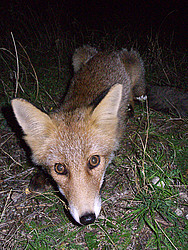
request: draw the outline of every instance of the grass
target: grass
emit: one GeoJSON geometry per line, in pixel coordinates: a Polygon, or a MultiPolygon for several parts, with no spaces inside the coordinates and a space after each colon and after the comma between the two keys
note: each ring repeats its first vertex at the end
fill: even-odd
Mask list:
{"type": "MultiPolygon", "coordinates": [[[[4,117],[7,109],[0,114],[1,138],[0,150],[1,154],[0,163],[0,207],[1,249],[187,249],[187,221],[185,217],[188,213],[186,188],[187,182],[187,119],[180,119],[148,109],[147,104],[141,104],[136,107],[134,118],[129,119],[123,141],[112,163],[107,170],[105,183],[102,193],[102,210],[96,222],[92,225],[80,227],[75,225],[68,219],[62,202],[51,188],[47,193],[39,194],[26,192],[34,167],[26,157],[22,141],[17,138],[4,117]]],[[[25,98],[43,110],[47,112],[57,107],[60,100],[72,75],[71,60],[71,55],[76,47],[83,43],[95,44],[101,48],[115,47],[116,48],[133,46],[139,48],[145,61],[147,81],[155,84],[172,85],[182,88],[185,81],[185,54],[180,50],[175,52],[169,43],[163,47],[158,36],[149,38],[147,42],[148,51],[143,43],[128,36],[119,30],[111,33],[104,33],[93,31],[77,32],[77,39],[71,34],[65,33],[62,41],[58,40],[57,30],[52,32],[51,26],[47,27],[41,26],[37,29],[40,17],[37,18],[30,30],[37,32],[30,36],[37,39],[29,39],[24,32],[23,40],[27,46],[20,44],[14,34],[15,44],[9,35],[9,46],[1,46],[1,65],[3,69],[0,88],[1,107],[5,108],[10,104],[10,100],[16,97],[25,98]],[[55,46],[50,46],[52,40],[56,41],[55,46]]],[[[27,33],[28,24],[22,23],[27,33]]]]}

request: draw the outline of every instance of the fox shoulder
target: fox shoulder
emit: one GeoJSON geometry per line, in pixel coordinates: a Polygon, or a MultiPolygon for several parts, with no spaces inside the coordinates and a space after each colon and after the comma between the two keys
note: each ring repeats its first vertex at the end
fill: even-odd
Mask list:
{"type": "Polygon", "coordinates": [[[72,61],[73,69],[74,67],[74,72],[75,72],[79,71],[81,67],[85,64],[94,56],[98,53],[97,49],[88,45],[84,45],[83,47],[80,47],[76,49],[73,55],[72,61]]]}

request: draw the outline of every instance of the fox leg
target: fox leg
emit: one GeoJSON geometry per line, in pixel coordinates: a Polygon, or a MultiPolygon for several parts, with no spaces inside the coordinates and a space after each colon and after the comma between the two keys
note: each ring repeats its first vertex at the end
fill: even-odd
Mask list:
{"type": "Polygon", "coordinates": [[[50,188],[51,184],[50,178],[48,174],[43,170],[42,169],[38,169],[38,170],[32,177],[29,184],[29,189],[30,191],[39,192],[44,192],[48,190],[50,188]]]}

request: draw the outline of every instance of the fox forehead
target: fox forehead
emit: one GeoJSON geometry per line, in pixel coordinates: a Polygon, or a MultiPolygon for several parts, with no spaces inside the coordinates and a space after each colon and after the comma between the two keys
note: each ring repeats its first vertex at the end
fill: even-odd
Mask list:
{"type": "Polygon", "coordinates": [[[74,119],[68,120],[64,117],[60,120],[59,116],[55,118],[57,126],[57,130],[51,135],[52,139],[48,151],[48,162],[62,162],[60,161],[66,162],[72,165],[87,159],[90,155],[97,154],[104,155],[108,155],[109,150],[109,146],[104,137],[102,139],[97,130],[90,128],[90,122],[87,118],[83,116],[79,119],[78,117],[74,119]]]}

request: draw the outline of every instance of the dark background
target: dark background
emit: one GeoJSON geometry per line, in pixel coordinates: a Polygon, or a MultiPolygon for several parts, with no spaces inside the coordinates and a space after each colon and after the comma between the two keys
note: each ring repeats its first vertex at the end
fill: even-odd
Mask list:
{"type": "Polygon", "coordinates": [[[36,21],[39,29],[43,24],[48,30],[48,25],[54,26],[54,30],[58,28],[58,36],[61,32],[74,31],[78,30],[84,33],[86,29],[92,31],[110,32],[120,28],[130,32],[138,34],[141,33],[146,35],[157,34],[165,38],[172,35],[174,40],[179,46],[181,45],[186,46],[187,36],[187,1],[182,0],[172,1],[157,1],[153,0],[137,1],[136,0],[128,1],[124,0],[120,1],[88,1],[79,0],[72,1],[66,0],[46,1],[32,0],[33,1],[14,0],[10,1],[4,0],[1,3],[0,15],[1,19],[0,23],[1,27],[1,38],[8,36],[11,30],[20,40],[23,34],[32,37],[33,30],[38,28],[31,23],[36,21]]]}

